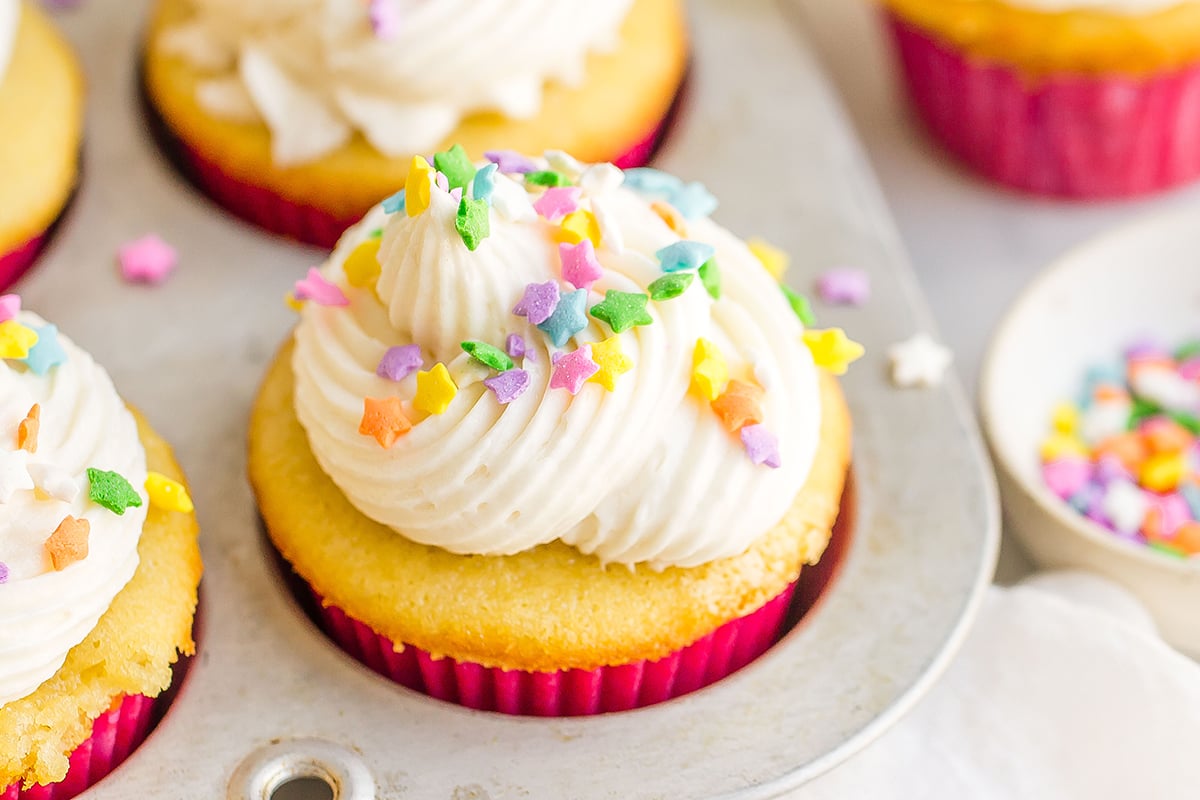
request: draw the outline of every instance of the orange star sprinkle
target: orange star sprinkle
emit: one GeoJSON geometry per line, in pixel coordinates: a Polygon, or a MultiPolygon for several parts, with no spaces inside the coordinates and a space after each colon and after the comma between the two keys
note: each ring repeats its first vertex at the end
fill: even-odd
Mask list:
{"type": "Polygon", "coordinates": [[[50,557],[55,570],[60,571],[74,563],[88,557],[88,540],[90,532],[90,523],[85,519],[78,519],[68,515],[61,522],[50,537],[45,542],[45,547],[50,557]]]}
{"type": "Polygon", "coordinates": [[[31,454],[36,453],[38,445],[38,436],[40,428],[40,404],[35,403],[30,409],[26,417],[19,423],[17,433],[17,443],[19,448],[31,454]]]}
{"type": "Polygon", "coordinates": [[[364,411],[359,430],[359,434],[373,436],[381,447],[386,449],[391,447],[399,437],[410,431],[412,427],[411,423],[402,411],[400,398],[396,397],[389,397],[381,399],[364,398],[364,411]]]}
{"type": "Polygon", "coordinates": [[[724,392],[710,405],[729,431],[736,432],[748,425],[761,423],[763,419],[762,400],[764,391],[756,385],[733,378],[728,384],[724,392]]]}
{"type": "Polygon", "coordinates": [[[661,201],[655,201],[650,204],[651,209],[656,213],[671,230],[681,237],[688,238],[686,221],[680,212],[676,210],[673,206],[661,201]]]}

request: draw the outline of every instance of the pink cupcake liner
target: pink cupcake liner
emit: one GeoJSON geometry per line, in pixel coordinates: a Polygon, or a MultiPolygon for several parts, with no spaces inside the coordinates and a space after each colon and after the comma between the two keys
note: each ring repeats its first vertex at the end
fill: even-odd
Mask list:
{"type": "Polygon", "coordinates": [[[901,59],[908,94],[932,135],[953,154],[990,179],[1015,188],[1039,194],[1079,199],[1107,199],[1131,197],[1165,189],[1200,177],[1200,65],[1140,78],[1121,76],[1056,75],[1032,81],[1015,68],[969,57],[889,12],[888,23],[901,59]]]}
{"type": "Polygon", "coordinates": [[[326,632],[344,651],[379,674],[416,691],[470,708],[512,714],[549,717],[589,715],[634,709],[656,704],[710,685],[747,665],[771,647],[781,635],[795,589],[795,582],[755,612],[729,622],[694,643],[661,659],[586,670],[576,669],[552,672],[511,671],[448,658],[436,659],[420,648],[405,644],[398,652],[393,642],[334,606],[325,606],[320,595],[310,589],[318,603],[318,621],[326,632]]]}
{"type": "Polygon", "coordinates": [[[12,784],[0,796],[0,800],[67,800],[76,796],[108,775],[134,751],[148,736],[158,718],[158,701],[141,695],[127,696],[113,709],[99,716],[94,722],[91,736],[72,752],[69,759],[69,771],[63,780],[52,784],[36,785],[24,790],[20,782],[12,784]]]}
{"type": "Polygon", "coordinates": [[[14,250],[0,254],[0,290],[6,289],[18,280],[31,267],[46,244],[49,237],[47,232],[36,236],[14,250]]]}

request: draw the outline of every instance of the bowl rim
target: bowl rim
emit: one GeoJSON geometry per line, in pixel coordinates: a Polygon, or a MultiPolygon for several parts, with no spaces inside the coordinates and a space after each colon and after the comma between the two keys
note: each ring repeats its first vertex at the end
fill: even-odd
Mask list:
{"type": "Polygon", "coordinates": [[[1057,523],[1098,547],[1138,562],[1148,568],[1189,576],[1200,574],[1200,558],[1179,559],[1155,551],[1148,546],[1127,541],[1077,512],[1040,482],[1030,481],[997,444],[999,438],[995,426],[996,412],[994,398],[999,394],[1000,378],[996,375],[998,355],[1004,344],[1020,326],[1024,310],[1061,272],[1074,268],[1077,263],[1093,258],[1095,253],[1118,241],[1147,233],[1156,228],[1171,228],[1189,222],[1194,229],[1198,211],[1193,207],[1182,207],[1168,210],[1149,212],[1105,230],[1071,246],[1044,266],[1020,292],[1004,312],[989,338],[981,365],[978,392],[980,420],[995,466],[1057,523]]]}

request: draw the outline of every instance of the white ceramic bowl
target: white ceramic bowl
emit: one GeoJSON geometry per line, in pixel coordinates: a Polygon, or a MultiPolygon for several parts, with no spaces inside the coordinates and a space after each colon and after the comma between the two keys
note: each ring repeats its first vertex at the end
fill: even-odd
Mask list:
{"type": "Polygon", "coordinates": [[[995,333],[983,366],[980,398],[984,429],[993,455],[1003,500],[1006,528],[1016,535],[1034,561],[1042,567],[1078,567],[1098,572],[1126,586],[1148,606],[1166,640],[1190,654],[1200,655],[1200,559],[1180,560],[1125,541],[1074,511],[1045,487],[1041,475],[1038,446],[1047,433],[1055,403],[1078,396],[1087,366],[1116,360],[1131,341],[1148,335],[1171,346],[1200,335],[1200,209],[1184,209],[1139,221],[1080,246],[1046,269],[1021,295],[995,333]]]}

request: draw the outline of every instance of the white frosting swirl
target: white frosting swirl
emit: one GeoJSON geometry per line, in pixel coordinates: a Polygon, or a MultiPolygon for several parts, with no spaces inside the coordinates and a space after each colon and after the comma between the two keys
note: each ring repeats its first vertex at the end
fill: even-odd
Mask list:
{"type": "Polygon", "coordinates": [[[193,14],[186,24],[166,31],[159,45],[210,75],[198,87],[198,101],[209,113],[222,118],[263,121],[271,131],[273,159],[285,166],[314,160],[344,145],[356,130],[384,156],[403,157],[433,149],[471,113],[493,110],[513,118],[530,118],[540,110],[544,84],[552,80],[575,86],[582,80],[588,52],[612,48],[632,0],[507,0],[498,3],[473,0],[382,0],[398,20],[391,35],[375,35],[370,17],[372,3],[361,0],[189,0],[193,14]]]}
{"type": "Polygon", "coordinates": [[[12,53],[15,42],[16,34],[20,19],[20,5],[19,0],[0,0],[0,84],[3,82],[12,53]]]}
{"type": "MultiPolygon", "coordinates": [[[[411,539],[459,553],[512,554],[558,538],[606,562],[688,567],[740,553],[783,517],[803,484],[815,454],[820,418],[816,368],[801,338],[802,328],[767,271],[739,240],[707,219],[689,221],[689,238],[714,245],[723,281],[723,297],[714,303],[697,280],[681,297],[648,304],[655,323],[620,333],[621,348],[634,364],[611,392],[588,382],[577,395],[550,387],[552,346],[545,334],[510,312],[528,283],[562,279],[551,223],[541,219],[513,222],[493,208],[490,235],[471,253],[454,229],[455,201],[434,187],[431,208],[418,216],[385,215],[378,209],[346,234],[323,270],[351,299],[348,307],[305,305],[294,339],[295,407],[318,463],[359,511],[411,539]],[[732,377],[759,381],[766,389],[764,424],[779,437],[782,467],[774,470],[752,464],[737,436],[727,431],[706,402],[689,392],[694,344],[700,336],[714,341],[727,357],[732,377]],[[388,449],[358,432],[365,397],[414,398],[415,376],[396,384],[375,375],[376,367],[388,346],[419,344],[427,369],[437,360],[448,363],[460,389],[445,414],[425,417],[388,449]],[[513,331],[523,336],[535,355],[517,364],[530,373],[530,388],[515,401],[502,406],[480,380],[490,374],[463,354],[458,343],[471,337],[501,346],[513,331]],[[350,288],[340,267],[352,248],[381,224],[386,226],[380,253],[382,273],[375,290],[350,288]]],[[[654,252],[679,239],[640,195],[622,186],[585,201],[621,232],[622,250],[604,245],[596,251],[604,274],[591,290],[589,308],[609,289],[638,293],[663,274],[654,252]]],[[[611,336],[608,326],[589,317],[588,325],[564,350],[611,336]]],[[[508,194],[519,185],[501,175],[496,194],[508,194]]]]}
{"type": "MultiPolygon", "coordinates": [[[[26,696],[60,668],[68,651],[88,635],[115,596],[131,578],[138,563],[137,547],[146,514],[146,459],[133,419],[106,373],[89,355],[60,335],[58,340],[68,360],[40,377],[16,361],[0,361],[0,447],[9,458],[16,444],[18,425],[35,402],[41,406],[37,451],[27,457],[30,465],[48,465],[75,482],[79,492],[70,503],[27,489],[16,490],[0,507],[0,560],[8,569],[7,581],[0,585],[0,704],[26,696]],[[141,507],[130,507],[120,516],[88,500],[88,467],[116,471],[126,478],[144,499],[141,507]],[[88,520],[90,527],[87,557],[55,572],[44,543],[67,515],[88,520]]],[[[21,323],[36,328],[46,323],[35,315],[24,311],[18,318],[21,323]]]]}

